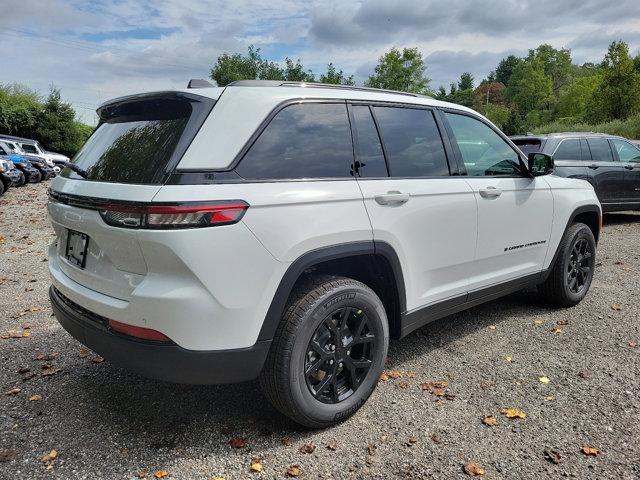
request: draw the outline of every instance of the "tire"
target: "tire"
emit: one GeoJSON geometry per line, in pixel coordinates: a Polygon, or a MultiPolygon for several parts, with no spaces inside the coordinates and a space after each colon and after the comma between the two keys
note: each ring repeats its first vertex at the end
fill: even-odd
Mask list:
{"type": "Polygon", "coordinates": [[[313,428],[324,428],[341,422],[356,412],[369,397],[377,385],[387,353],[389,337],[388,322],[383,304],[374,292],[366,285],[350,278],[321,276],[311,279],[293,293],[273,339],[272,345],[259,379],[263,391],[275,408],[299,424],[313,428]],[[336,342],[337,322],[341,322],[343,326],[340,334],[341,342],[336,342]],[[305,374],[305,368],[309,368],[310,374],[305,374]],[[368,365],[362,369],[355,365],[368,365]],[[311,347],[312,338],[316,348],[311,347]],[[333,331],[327,325],[334,325],[333,331]],[[361,336],[357,335],[359,328],[361,336]]]}
{"type": "Polygon", "coordinates": [[[40,171],[36,171],[30,179],[29,183],[38,183],[42,181],[42,176],[40,171]]]}
{"type": "Polygon", "coordinates": [[[20,175],[20,180],[18,184],[15,186],[19,187],[24,186],[26,182],[26,178],[23,172],[21,171],[19,171],[20,175]]]}
{"type": "Polygon", "coordinates": [[[573,223],[566,231],[560,243],[557,258],[546,281],[538,286],[539,293],[543,299],[553,305],[561,307],[569,307],[577,305],[586,295],[592,282],[595,266],[596,246],[595,239],[591,230],[588,226],[582,223],[573,223]]]}
{"type": "Polygon", "coordinates": [[[1,197],[4,193],[6,189],[4,184],[3,181],[0,180],[0,195],[1,197]]]}

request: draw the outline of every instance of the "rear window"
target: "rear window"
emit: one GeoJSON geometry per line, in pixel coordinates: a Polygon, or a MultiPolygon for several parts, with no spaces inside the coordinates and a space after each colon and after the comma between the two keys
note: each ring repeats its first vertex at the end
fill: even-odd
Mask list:
{"type": "MultiPolygon", "coordinates": [[[[167,179],[213,106],[214,101],[205,98],[184,94],[168,94],[164,96],[144,97],[110,105],[99,111],[100,119],[99,125],[72,161],[87,172],[87,180],[106,182],[138,184],[162,184],[167,179]]],[[[78,179],[84,178],[69,169],[64,169],[63,176],[78,179]]]]}
{"type": "Polygon", "coordinates": [[[564,139],[560,144],[555,151],[554,158],[558,160],[581,160],[582,156],[581,147],[579,139],[564,139]]]}
{"type": "Polygon", "coordinates": [[[540,152],[541,148],[541,141],[538,139],[517,139],[513,141],[523,153],[527,156],[533,152],[540,152]]]}

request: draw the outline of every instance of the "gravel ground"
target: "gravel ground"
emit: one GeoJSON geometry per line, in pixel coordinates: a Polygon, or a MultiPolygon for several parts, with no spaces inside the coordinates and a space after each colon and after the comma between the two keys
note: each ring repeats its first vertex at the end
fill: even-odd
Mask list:
{"type": "Polygon", "coordinates": [[[116,478],[161,477],[187,479],[285,478],[292,464],[301,468],[301,478],[467,478],[463,465],[473,462],[486,471],[485,478],[640,478],[639,345],[638,301],[640,260],[638,245],[640,214],[609,214],[600,246],[596,276],[589,295],[577,308],[553,311],[539,304],[534,293],[520,293],[434,323],[391,345],[388,368],[391,378],[382,382],[362,410],[342,425],[322,431],[304,431],[277,413],[266,401],[255,383],[209,387],[173,385],[139,378],[98,359],[63,331],[52,316],[47,294],[46,246],[54,239],[45,213],[46,184],[10,190],[0,201],[0,335],[13,331],[31,333],[28,337],[0,339],[0,478],[116,478]],[[509,419],[500,411],[512,407],[526,414],[525,419],[509,419]],[[560,455],[557,465],[545,457],[546,450],[560,455]],[[245,439],[245,448],[232,448],[231,439],[245,439]],[[484,416],[495,416],[495,426],[483,425],[484,416]],[[58,457],[47,462],[41,459],[55,449],[58,457]],[[583,447],[597,448],[598,455],[585,455],[583,447]],[[427,382],[447,382],[447,386],[424,386],[427,382]],[[251,472],[251,463],[261,465],[261,472],[251,472]],[[7,395],[14,387],[21,391],[7,395]]]}

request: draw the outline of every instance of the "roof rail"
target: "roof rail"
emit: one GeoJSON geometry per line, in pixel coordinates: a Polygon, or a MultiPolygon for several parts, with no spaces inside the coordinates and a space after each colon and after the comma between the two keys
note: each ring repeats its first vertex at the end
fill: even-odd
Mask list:
{"type": "Polygon", "coordinates": [[[309,87],[318,88],[339,89],[359,91],[365,91],[395,94],[416,97],[433,98],[425,95],[415,93],[384,89],[365,87],[314,82],[283,81],[277,80],[238,80],[229,83],[227,86],[261,87],[276,87],[280,86],[295,87],[309,87]]]}
{"type": "Polygon", "coordinates": [[[187,88],[191,89],[196,88],[208,88],[213,87],[215,86],[208,81],[204,79],[191,79],[188,84],[187,88]]]}

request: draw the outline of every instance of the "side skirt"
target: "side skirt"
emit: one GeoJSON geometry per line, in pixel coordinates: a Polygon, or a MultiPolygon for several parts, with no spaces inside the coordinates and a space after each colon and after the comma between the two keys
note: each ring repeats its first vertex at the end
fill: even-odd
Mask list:
{"type": "Polygon", "coordinates": [[[532,274],[489,287],[477,290],[412,311],[403,313],[401,317],[401,326],[400,339],[413,331],[431,322],[501,297],[528,287],[534,286],[544,281],[548,275],[550,271],[545,271],[532,274]]]}

